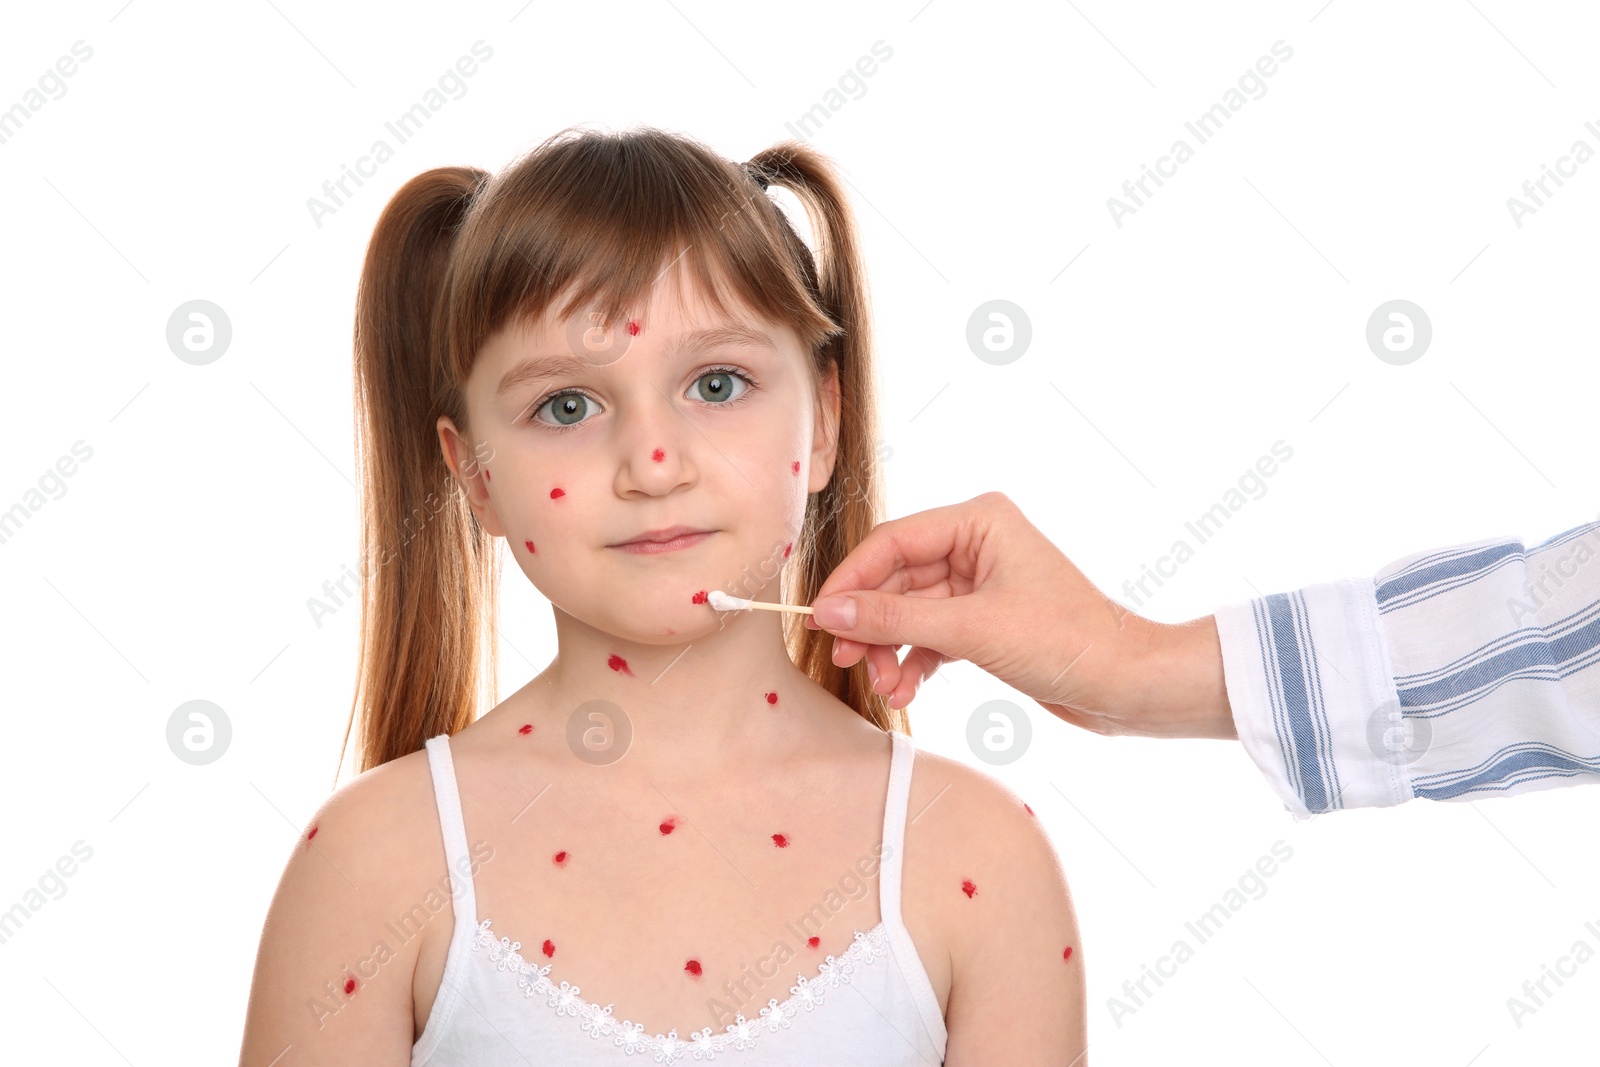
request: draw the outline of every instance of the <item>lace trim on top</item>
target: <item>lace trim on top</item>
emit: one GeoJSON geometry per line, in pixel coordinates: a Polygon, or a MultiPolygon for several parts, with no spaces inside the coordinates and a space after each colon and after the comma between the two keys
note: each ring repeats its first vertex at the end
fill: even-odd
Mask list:
{"type": "Polygon", "coordinates": [[[521,943],[502,936],[497,940],[490,929],[492,919],[479,922],[472,948],[489,947],[488,959],[500,970],[514,970],[526,998],[540,998],[559,1015],[578,1017],[582,1029],[595,1039],[610,1037],[625,1053],[652,1052],[656,1062],[671,1065],[688,1053],[696,1060],[709,1059],[726,1050],[752,1048],[760,1035],[789,1028],[791,1019],[802,1009],[809,1012],[822,1003],[828,990],[849,982],[857,965],[868,965],[890,952],[886,928],[881,921],[872,931],[854,933],[854,942],[841,956],[828,955],[813,979],[800,974],[789,998],[780,1002],[774,997],[760,1010],[758,1019],[747,1019],[742,1012],[720,1035],[709,1026],[682,1039],[674,1027],[667,1035],[647,1035],[642,1025],[613,1019],[613,1004],[602,1007],[580,998],[580,988],[562,980],[558,986],[547,977],[553,965],[535,966],[519,955],[521,943]]]}

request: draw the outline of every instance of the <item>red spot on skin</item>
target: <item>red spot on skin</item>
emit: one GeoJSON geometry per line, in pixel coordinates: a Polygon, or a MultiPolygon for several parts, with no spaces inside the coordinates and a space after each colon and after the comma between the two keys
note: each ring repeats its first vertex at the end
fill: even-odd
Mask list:
{"type": "Polygon", "coordinates": [[[1025,801],[1024,806],[1030,816],[1034,816],[1035,814],[1033,810],[1025,801]]]}
{"type": "Polygon", "coordinates": [[[629,321],[627,328],[630,336],[637,336],[640,331],[640,327],[636,321],[629,321]]]}
{"type": "Polygon", "coordinates": [[[789,841],[786,835],[781,833],[776,833],[771,836],[776,847],[783,848],[788,847],[789,841]]]}
{"type": "Polygon", "coordinates": [[[347,981],[344,986],[344,991],[346,995],[352,994],[357,987],[357,983],[353,977],[347,977],[347,981]]]}
{"type": "Polygon", "coordinates": [[[670,816],[659,825],[659,830],[662,835],[669,835],[676,829],[678,824],[675,816],[670,816]]]}
{"type": "Polygon", "coordinates": [[[525,545],[527,549],[530,553],[536,552],[534,544],[531,540],[526,540],[525,545]]]}
{"type": "Polygon", "coordinates": [[[775,692],[768,692],[764,695],[766,700],[769,705],[775,705],[778,701],[778,694],[775,692]]]}
{"type": "Polygon", "coordinates": [[[569,855],[567,851],[563,850],[554,855],[553,861],[556,865],[561,866],[565,864],[569,855]]]}
{"type": "Polygon", "coordinates": [[[970,898],[976,893],[976,885],[970,880],[963,880],[961,888],[964,893],[970,898]]]}
{"type": "Polygon", "coordinates": [[[553,489],[552,488],[550,495],[551,499],[557,499],[562,497],[565,495],[565,491],[558,487],[553,489]]]}
{"type": "Polygon", "coordinates": [[[811,937],[807,942],[808,947],[815,949],[820,945],[820,938],[815,936],[811,937]]]}
{"type": "Polygon", "coordinates": [[[486,468],[484,472],[486,482],[491,481],[490,470],[489,472],[486,468]]]}
{"type": "Polygon", "coordinates": [[[692,598],[692,603],[697,604],[703,604],[708,602],[708,592],[703,590],[695,593],[692,598]]]}
{"type": "Polygon", "coordinates": [[[611,654],[608,659],[608,666],[612,669],[633,676],[633,673],[624,658],[616,654],[611,654]]]}
{"type": "Polygon", "coordinates": [[[789,557],[792,546],[792,542],[786,545],[782,556],[786,559],[789,557]]]}
{"type": "Polygon", "coordinates": [[[703,972],[700,964],[697,960],[691,959],[685,965],[685,970],[690,974],[697,977],[703,972]]]}
{"type": "Polygon", "coordinates": [[[318,831],[319,827],[314,825],[312,829],[308,832],[307,838],[308,842],[314,837],[318,831]]]}
{"type": "Polygon", "coordinates": [[[797,460],[792,462],[792,473],[799,474],[801,466],[800,461],[797,460]]]}
{"type": "Polygon", "coordinates": [[[1070,960],[1072,955],[1073,950],[1071,946],[1066,946],[1063,956],[1063,960],[1070,960]]]}
{"type": "Polygon", "coordinates": [[[532,724],[525,724],[519,728],[518,733],[522,735],[527,735],[532,733],[534,728],[532,724]]]}
{"type": "Polygon", "coordinates": [[[553,957],[555,950],[553,942],[547,939],[543,942],[542,947],[543,954],[547,957],[553,957]]]}
{"type": "Polygon", "coordinates": [[[663,450],[656,448],[652,454],[652,459],[657,462],[664,460],[665,454],[663,450]]]}

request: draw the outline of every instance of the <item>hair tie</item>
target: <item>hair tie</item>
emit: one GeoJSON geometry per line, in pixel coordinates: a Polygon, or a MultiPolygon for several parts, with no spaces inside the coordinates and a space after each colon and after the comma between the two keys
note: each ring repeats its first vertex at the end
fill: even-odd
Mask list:
{"type": "Polygon", "coordinates": [[[740,164],[750,178],[757,183],[763,191],[767,190],[770,182],[758,172],[754,165],[748,162],[740,164]]]}

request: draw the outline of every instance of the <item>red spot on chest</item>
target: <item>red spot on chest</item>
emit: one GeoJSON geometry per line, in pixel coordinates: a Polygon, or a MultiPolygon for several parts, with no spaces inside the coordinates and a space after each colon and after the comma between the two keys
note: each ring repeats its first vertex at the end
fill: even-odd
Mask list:
{"type": "Polygon", "coordinates": [[[553,957],[555,950],[553,942],[547,939],[542,943],[542,952],[547,957],[553,957]]]}
{"type": "Polygon", "coordinates": [[[347,980],[344,986],[344,991],[347,996],[353,993],[357,987],[357,983],[353,977],[347,977],[347,980]]]}
{"type": "Polygon", "coordinates": [[[665,454],[663,450],[657,448],[652,453],[652,459],[657,462],[664,460],[665,454]]]}
{"type": "Polygon", "coordinates": [[[775,692],[768,692],[764,695],[766,700],[769,705],[775,705],[778,701],[778,694],[775,692]]]}
{"type": "Polygon", "coordinates": [[[708,591],[701,590],[695,593],[692,598],[692,603],[697,604],[703,604],[708,602],[708,591]]]}
{"type": "Polygon", "coordinates": [[[976,885],[970,880],[963,880],[961,886],[962,890],[970,899],[976,892],[976,885]]]}
{"type": "Polygon", "coordinates": [[[788,848],[789,840],[785,834],[781,833],[776,833],[771,835],[773,841],[777,848],[788,848]]]}
{"type": "Polygon", "coordinates": [[[566,864],[569,854],[565,849],[555,854],[552,861],[559,866],[566,864]]]}
{"type": "Polygon", "coordinates": [[[557,499],[562,497],[565,495],[565,491],[559,487],[551,489],[550,496],[551,499],[557,499]]]}
{"type": "Polygon", "coordinates": [[[702,971],[701,965],[698,960],[690,959],[685,965],[684,969],[691,975],[697,977],[701,975],[702,971]]]}
{"type": "Polygon", "coordinates": [[[1073,952],[1072,946],[1067,946],[1064,951],[1063,958],[1065,960],[1070,960],[1073,952]]]}
{"type": "Polygon", "coordinates": [[[532,733],[534,728],[532,724],[525,724],[519,728],[518,733],[522,735],[527,735],[532,733]]]}
{"type": "Polygon", "coordinates": [[[814,949],[820,945],[820,938],[815,936],[808,938],[807,946],[814,949]]]}
{"type": "Polygon", "coordinates": [[[536,552],[534,543],[530,540],[525,540],[525,546],[530,553],[536,552]]]}
{"type": "Polygon", "coordinates": [[[617,654],[613,654],[609,656],[607,663],[609,667],[614,670],[631,676],[634,675],[624,658],[617,654]]]}
{"type": "Polygon", "coordinates": [[[672,833],[677,827],[678,823],[675,816],[670,816],[659,825],[659,830],[662,835],[667,835],[672,833]]]}

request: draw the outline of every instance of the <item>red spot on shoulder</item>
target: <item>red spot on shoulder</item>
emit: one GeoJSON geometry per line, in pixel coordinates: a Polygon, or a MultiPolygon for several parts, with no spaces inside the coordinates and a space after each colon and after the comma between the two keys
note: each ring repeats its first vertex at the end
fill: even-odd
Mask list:
{"type": "Polygon", "coordinates": [[[1036,814],[1031,807],[1024,801],[1024,806],[1029,815],[1032,816],[1036,814]]]}
{"type": "Polygon", "coordinates": [[[1063,960],[1070,960],[1072,955],[1073,950],[1072,946],[1067,946],[1064,951],[1063,956],[1063,960]]]}
{"type": "Polygon", "coordinates": [[[552,861],[557,865],[564,865],[569,857],[569,854],[565,849],[555,854],[552,861]]]}
{"type": "Polygon", "coordinates": [[[777,848],[788,848],[789,840],[785,834],[781,833],[776,833],[771,835],[773,841],[777,848]]]}
{"type": "Polygon", "coordinates": [[[796,474],[800,472],[801,465],[799,460],[795,460],[792,464],[792,472],[796,474]]]}
{"type": "Polygon", "coordinates": [[[534,728],[532,724],[524,724],[519,728],[518,733],[522,735],[527,735],[532,733],[534,728]]]}
{"type": "Polygon", "coordinates": [[[662,449],[657,448],[652,453],[652,459],[657,462],[661,462],[666,455],[662,449]]]}
{"type": "Polygon", "coordinates": [[[659,824],[659,830],[662,835],[667,835],[672,833],[677,827],[678,823],[675,816],[670,816],[659,824]]]}
{"type": "Polygon", "coordinates": [[[307,835],[308,842],[317,835],[319,827],[320,826],[314,825],[307,835]]]}
{"type": "Polygon", "coordinates": [[[344,991],[347,996],[353,993],[357,987],[357,983],[355,979],[347,976],[347,980],[344,986],[344,991]]]}
{"type": "Polygon", "coordinates": [[[783,556],[786,560],[789,557],[792,546],[792,542],[787,544],[784,549],[783,556]]]}
{"type": "Polygon", "coordinates": [[[530,553],[536,552],[534,543],[530,540],[525,540],[525,546],[530,553]]]}
{"type": "Polygon", "coordinates": [[[633,673],[624,658],[616,654],[611,654],[608,659],[608,666],[612,669],[626,674],[632,677],[633,673]]]}
{"type": "Polygon", "coordinates": [[[701,965],[698,960],[691,959],[687,961],[684,969],[690,974],[697,977],[701,975],[702,971],[701,965]]]}
{"type": "Polygon", "coordinates": [[[557,499],[565,495],[565,491],[558,487],[552,489],[550,493],[550,499],[557,499]]]}
{"type": "Polygon", "coordinates": [[[555,951],[555,947],[552,941],[546,939],[542,945],[542,952],[547,957],[553,957],[555,951]]]}
{"type": "Polygon", "coordinates": [[[692,603],[697,604],[708,603],[708,591],[701,590],[695,593],[692,598],[692,603]]]}
{"type": "Polygon", "coordinates": [[[628,333],[632,336],[637,336],[641,330],[639,324],[635,321],[630,320],[627,326],[628,333]]]}
{"type": "Polygon", "coordinates": [[[962,891],[970,898],[976,893],[976,885],[970,880],[963,880],[961,885],[962,891]]]}
{"type": "Polygon", "coordinates": [[[808,947],[815,949],[820,945],[820,938],[816,936],[808,938],[807,943],[808,947]]]}
{"type": "Polygon", "coordinates": [[[775,692],[768,692],[764,695],[766,700],[769,705],[775,705],[778,701],[778,694],[775,692]]]}

